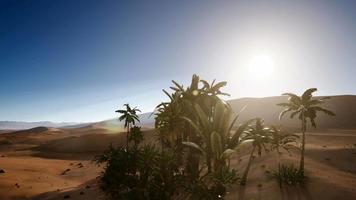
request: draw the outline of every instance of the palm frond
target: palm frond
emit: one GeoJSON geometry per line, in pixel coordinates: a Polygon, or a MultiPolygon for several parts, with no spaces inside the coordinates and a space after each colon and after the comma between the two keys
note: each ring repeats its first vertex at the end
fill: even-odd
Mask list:
{"type": "Polygon", "coordinates": [[[318,106],[315,106],[311,108],[315,109],[314,110],[323,112],[324,113],[331,116],[336,116],[336,114],[335,113],[331,111],[318,106]]]}
{"type": "Polygon", "coordinates": [[[283,110],[279,115],[279,120],[281,120],[285,113],[286,113],[292,110],[292,108],[287,108],[283,110]]]}
{"type": "Polygon", "coordinates": [[[290,103],[278,103],[277,106],[287,107],[291,107],[294,105],[290,103]]]}
{"type": "Polygon", "coordinates": [[[184,90],[183,86],[179,85],[176,81],[172,80],[173,84],[180,90],[178,91],[184,91],[184,90]]]}
{"type": "Polygon", "coordinates": [[[213,131],[210,136],[210,138],[212,150],[214,153],[216,158],[220,157],[221,153],[222,155],[222,150],[223,148],[221,140],[222,140],[220,134],[214,131],[213,131]]]}
{"type": "Polygon", "coordinates": [[[301,98],[303,102],[305,102],[309,101],[312,97],[312,93],[316,92],[317,90],[317,88],[312,88],[308,89],[303,93],[301,98]]]}
{"type": "Polygon", "coordinates": [[[189,118],[187,117],[181,117],[181,119],[182,119],[189,123],[200,136],[206,139],[206,135],[204,135],[199,126],[189,118]]]}
{"type": "Polygon", "coordinates": [[[227,85],[227,82],[220,82],[215,85],[211,87],[213,88],[210,88],[214,91],[217,91],[221,88],[227,85]]]}
{"type": "Polygon", "coordinates": [[[232,155],[237,152],[236,151],[236,150],[231,149],[227,149],[221,154],[220,158],[227,159],[231,157],[231,155],[232,155]]]}
{"type": "Polygon", "coordinates": [[[117,110],[114,112],[121,113],[126,113],[128,111],[124,110],[117,110]]]}
{"type": "Polygon", "coordinates": [[[228,147],[230,148],[234,148],[239,144],[241,135],[243,134],[246,129],[254,119],[252,119],[240,125],[236,131],[234,133],[230,139],[228,143],[228,147]]]}
{"type": "Polygon", "coordinates": [[[169,94],[166,90],[162,89],[163,92],[169,97],[172,102],[173,100],[173,96],[172,98],[171,94],[169,94]]]}
{"type": "Polygon", "coordinates": [[[306,104],[309,106],[316,105],[324,103],[324,101],[320,99],[315,99],[308,101],[306,104]]]}
{"type": "Polygon", "coordinates": [[[301,112],[302,111],[299,110],[292,112],[290,116],[290,118],[294,118],[295,115],[301,112]]]}
{"type": "Polygon", "coordinates": [[[206,89],[210,88],[210,87],[209,83],[205,80],[204,81],[203,79],[199,81],[203,83],[203,88],[206,89]]]}
{"type": "Polygon", "coordinates": [[[192,142],[182,142],[182,144],[188,147],[198,150],[201,154],[205,154],[204,150],[197,144],[192,142]]]}

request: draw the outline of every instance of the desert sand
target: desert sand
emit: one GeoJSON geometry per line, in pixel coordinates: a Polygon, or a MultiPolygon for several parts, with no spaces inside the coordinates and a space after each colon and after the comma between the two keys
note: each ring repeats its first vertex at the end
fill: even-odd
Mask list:
{"type": "MultiPolygon", "coordinates": [[[[125,140],[125,135],[121,133],[109,133],[104,129],[93,127],[85,127],[73,129],[58,129],[42,127],[25,131],[1,134],[0,138],[3,142],[0,146],[0,168],[6,172],[0,174],[0,199],[4,200],[23,199],[106,199],[105,195],[99,189],[97,179],[103,169],[92,162],[93,157],[106,149],[110,144],[119,145],[125,140]]],[[[308,133],[306,157],[306,173],[309,177],[306,185],[302,187],[284,187],[280,189],[277,182],[271,178],[271,172],[278,167],[278,162],[298,164],[299,157],[298,152],[284,153],[279,157],[277,153],[273,152],[254,159],[246,187],[241,187],[237,185],[230,188],[226,199],[322,199],[356,199],[356,130],[319,130],[308,133]]],[[[233,158],[232,163],[241,173],[246,165],[248,149],[242,149],[240,153],[233,158]]],[[[145,131],[145,137],[146,141],[154,142],[154,131],[145,131]]]]}
{"type": "MultiPolygon", "coordinates": [[[[0,200],[27,199],[62,199],[66,197],[70,199],[105,199],[105,195],[99,190],[97,178],[102,168],[92,162],[94,156],[103,152],[111,145],[120,145],[125,144],[126,135],[117,120],[109,120],[82,126],[74,126],[62,128],[55,128],[39,127],[21,131],[6,130],[0,131],[0,168],[6,172],[0,174],[0,200]]],[[[281,189],[276,181],[271,178],[272,171],[277,169],[278,163],[293,163],[298,167],[299,157],[299,152],[295,150],[290,155],[285,152],[280,156],[275,152],[268,153],[254,159],[249,175],[246,187],[234,186],[229,189],[226,199],[264,199],[268,200],[289,199],[340,199],[351,200],[356,199],[356,125],[354,121],[356,96],[334,96],[326,106],[334,111],[338,115],[331,119],[322,117],[317,119],[318,129],[314,130],[310,129],[307,134],[306,157],[306,174],[309,178],[305,186],[301,187],[285,187],[281,189]]],[[[265,98],[247,98],[229,101],[236,111],[247,105],[239,121],[259,116],[266,119],[267,124],[282,124],[287,126],[283,129],[293,132],[298,132],[299,123],[286,118],[283,122],[278,120],[278,113],[282,110],[274,104],[284,100],[282,97],[269,97],[265,98]]],[[[240,174],[244,171],[248,157],[249,149],[244,147],[231,161],[232,166],[238,170],[240,174]]],[[[155,142],[154,132],[152,128],[153,118],[147,118],[143,128],[146,142],[155,142]]]]}

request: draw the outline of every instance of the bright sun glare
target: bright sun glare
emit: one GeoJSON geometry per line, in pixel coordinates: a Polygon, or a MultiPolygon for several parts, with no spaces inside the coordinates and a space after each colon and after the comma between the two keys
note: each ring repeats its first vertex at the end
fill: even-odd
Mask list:
{"type": "Polygon", "coordinates": [[[255,55],[251,60],[249,66],[249,70],[251,74],[251,76],[258,78],[266,78],[270,76],[271,76],[274,71],[275,65],[273,58],[267,55],[255,55]]]}

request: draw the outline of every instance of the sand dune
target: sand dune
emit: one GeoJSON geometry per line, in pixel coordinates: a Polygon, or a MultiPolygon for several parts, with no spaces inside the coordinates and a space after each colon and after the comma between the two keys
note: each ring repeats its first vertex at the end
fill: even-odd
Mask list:
{"type": "MultiPolygon", "coordinates": [[[[27,130],[17,131],[0,135],[0,168],[6,172],[0,175],[0,200],[25,199],[61,199],[69,193],[72,196],[79,199],[99,199],[100,192],[96,184],[95,178],[100,174],[101,168],[92,162],[93,157],[106,150],[111,145],[120,145],[125,143],[126,134],[122,133],[111,133],[112,130],[103,129],[99,126],[90,126],[68,129],[63,129],[40,127],[27,130]],[[89,184],[90,188],[86,188],[89,184]]],[[[146,142],[154,141],[153,131],[145,131],[144,133],[146,142]]]]}
{"type": "MultiPolygon", "coordinates": [[[[276,97],[254,98],[247,98],[237,99],[229,101],[229,102],[235,111],[239,111],[245,106],[246,106],[245,110],[241,114],[240,118],[242,121],[250,119],[258,116],[264,119],[267,124],[273,124],[277,125],[282,123],[284,127],[291,128],[295,128],[299,129],[300,125],[299,120],[293,120],[289,119],[289,115],[286,115],[284,119],[280,122],[278,118],[279,114],[283,109],[283,108],[275,105],[279,103],[287,101],[287,97],[281,96],[276,97]]],[[[328,129],[355,129],[356,127],[355,115],[356,115],[356,96],[354,95],[341,95],[339,96],[331,96],[331,99],[325,102],[325,107],[331,110],[336,113],[336,117],[330,117],[323,114],[319,114],[316,120],[317,124],[319,128],[328,129]]]]}
{"type": "MultiPolygon", "coordinates": [[[[0,135],[0,168],[6,172],[0,174],[0,200],[27,199],[62,199],[67,195],[72,199],[105,199],[105,195],[99,190],[96,177],[100,175],[101,168],[92,163],[93,157],[107,149],[111,145],[121,145],[125,143],[126,135],[117,120],[110,120],[79,126],[58,128],[38,127],[26,130],[14,131],[2,131],[0,135]]],[[[251,169],[246,187],[235,186],[229,189],[227,199],[264,199],[268,200],[289,199],[344,199],[348,200],[356,199],[356,125],[352,119],[356,113],[356,107],[349,106],[356,103],[356,96],[336,96],[326,106],[335,111],[338,117],[332,118],[325,118],[321,115],[318,121],[320,125],[318,129],[313,129],[308,133],[306,149],[306,173],[310,178],[305,186],[296,188],[286,187],[280,189],[276,181],[271,178],[271,171],[277,168],[278,162],[298,164],[299,158],[298,152],[294,152],[290,155],[285,153],[280,158],[275,152],[255,159],[251,169]]],[[[275,104],[284,100],[286,97],[271,97],[267,98],[249,98],[230,101],[236,111],[246,105],[246,110],[242,113],[240,121],[257,116],[265,118],[268,124],[280,124],[277,117],[280,110],[275,104]]],[[[248,156],[248,149],[243,149],[232,161],[232,165],[242,173],[245,167],[248,156]]],[[[146,142],[155,142],[154,131],[148,127],[143,128],[146,142]]],[[[289,131],[298,130],[299,125],[298,121],[292,121],[287,118],[283,122],[289,131]]],[[[149,124],[149,120],[144,123],[149,124]]]]}
{"type": "MultiPolygon", "coordinates": [[[[96,177],[100,175],[101,168],[91,162],[93,157],[107,148],[110,144],[119,145],[125,141],[125,134],[119,133],[110,134],[108,131],[97,126],[89,126],[80,128],[68,129],[39,128],[32,130],[27,135],[22,132],[8,133],[0,135],[0,141],[7,140],[11,142],[10,144],[0,144],[0,169],[6,170],[4,174],[0,174],[0,199],[8,200],[17,199],[63,199],[67,194],[72,199],[105,199],[105,195],[98,189],[96,177]],[[78,163],[82,163],[83,167],[79,167],[78,163]],[[90,188],[85,187],[90,184],[90,188]]],[[[281,190],[275,182],[266,171],[271,171],[276,168],[279,159],[276,153],[272,153],[267,156],[257,157],[253,163],[246,187],[235,186],[229,189],[228,199],[235,199],[239,196],[245,199],[326,199],[356,199],[356,130],[336,130],[330,129],[309,133],[307,142],[306,163],[306,172],[310,180],[304,188],[290,188],[286,187],[281,190]]],[[[242,173],[246,164],[248,149],[244,149],[231,163],[242,173]]],[[[298,163],[299,155],[295,151],[291,156],[287,154],[282,154],[281,162],[298,163]]],[[[145,141],[154,142],[154,131],[145,131],[145,141]]]]}

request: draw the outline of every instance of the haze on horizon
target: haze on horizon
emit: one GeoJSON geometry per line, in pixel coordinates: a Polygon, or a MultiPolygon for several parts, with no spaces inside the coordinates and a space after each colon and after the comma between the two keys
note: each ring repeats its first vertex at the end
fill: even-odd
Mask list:
{"type": "Polygon", "coordinates": [[[132,105],[138,106],[145,112],[152,111],[155,106],[166,98],[161,89],[169,89],[172,79],[186,85],[194,72],[206,80],[229,81],[225,91],[231,94],[230,98],[275,96],[287,91],[301,93],[305,88],[314,87],[319,88],[318,95],[356,94],[356,36],[356,2],[351,0],[331,1],[207,1],[123,1],[105,0],[22,1],[6,0],[0,2],[0,121],[5,120],[23,121],[86,122],[98,121],[116,117],[114,110],[128,102],[132,105]]]}

